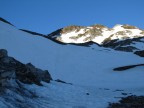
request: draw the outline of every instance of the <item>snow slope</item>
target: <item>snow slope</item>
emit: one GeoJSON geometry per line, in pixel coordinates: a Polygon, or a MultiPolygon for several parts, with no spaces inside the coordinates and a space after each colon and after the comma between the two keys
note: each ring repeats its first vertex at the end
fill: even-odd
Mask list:
{"type": "Polygon", "coordinates": [[[50,84],[43,83],[44,87],[39,87],[35,85],[31,86],[27,86],[28,90],[34,91],[35,93],[39,95],[39,99],[37,100],[35,100],[37,106],[42,106],[45,108],[49,107],[50,108],[107,108],[109,102],[115,102],[119,100],[121,96],[122,97],[126,97],[121,93],[126,93],[129,95],[135,94],[139,95],[143,95],[143,89],[136,89],[138,88],[130,89],[125,89],[124,92],[122,88],[121,91],[116,90],[118,89],[98,88],[94,86],[93,87],[87,86],[82,86],[70,85],[59,83],[53,82],[50,84]],[[88,92],[88,96],[87,94],[88,92]],[[44,92],[41,92],[42,91],[44,92]]]}
{"type": "Polygon", "coordinates": [[[127,97],[121,94],[124,93],[125,93],[129,95],[135,94],[139,95],[143,95],[143,89],[139,88],[140,89],[124,89],[126,90],[120,89],[122,90],[115,89],[101,88],[86,86],[66,85],[68,84],[58,83],[53,81],[50,84],[42,82],[42,84],[45,86],[29,85],[22,85],[26,88],[25,89],[36,95],[36,97],[26,97],[22,95],[21,95],[16,92],[9,90],[6,91],[7,95],[3,96],[0,97],[0,107],[3,108],[22,108],[20,107],[29,108],[107,108],[109,102],[114,102],[118,101],[121,97],[127,97]]]}
{"type": "MultiPolygon", "coordinates": [[[[71,45],[61,45],[42,37],[32,35],[19,30],[16,28],[5,23],[0,21],[0,49],[7,49],[10,55],[24,63],[30,62],[37,67],[44,69],[48,69],[54,79],[60,79],[70,83],[73,83],[74,85],[61,84],[53,82],[50,84],[45,84],[45,87],[41,87],[34,85],[32,86],[26,85],[26,88],[29,89],[39,95],[39,99],[37,100],[31,101],[37,105],[42,108],[46,108],[48,104],[49,108],[92,108],[94,107],[99,108],[103,108],[107,106],[108,102],[115,101],[119,99],[113,97],[122,97],[121,92],[113,92],[117,89],[121,89],[126,91],[124,92],[142,95],[144,90],[142,81],[144,83],[143,75],[144,75],[143,71],[143,67],[139,67],[132,69],[120,72],[113,71],[113,67],[114,68],[127,65],[139,64],[143,63],[144,59],[137,56],[131,53],[116,51],[106,48],[100,47],[96,45],[92,45],[91,47],[86,47],[71,45]],[[86,95],[87,91],[91,95],[86,95]],[[111,89],[107,91],[105,88],[111,89]]],[[[2,104],[0,105],[5,105],[3,99],[1,99],[2,104]]]]}
{"type": "Polygon", "coordinates": [[[34,36],[24,32],[18,30],[12,26],[9,25],[2,22],[0,22],[0,48],[3,48],[8,50],[10,55],[21,61],[25,63],[30,62],[31,62],[36,66],[43,69],[48,69],[52,75],[53,78],[56,79],[58,78],[74,84],[90,85],[99,86],[112,86],[116,83],[118,84],[114,86],[120,86],[124,87],[124,85],[128,86],[133,86],[132,82],[133,83],[136,83],[137,86],[142,84],[138,83],[144,80],[138,77],[138,75],[140,76],[144,74],[140,71],[141,72],[127,72],[121,73],[112,71],[113,68],[126,65],[137,64],[143,63],[143,59],[135,55],[129,53],[123,52],[114,51],[109,49],[103,48],[96,45],[91,46],[90,48],[71,45],[60,45],[53,42],[47,39],[38,36],[34,36]],[[135,79],[137,80],[132,80],[135,79]]]}

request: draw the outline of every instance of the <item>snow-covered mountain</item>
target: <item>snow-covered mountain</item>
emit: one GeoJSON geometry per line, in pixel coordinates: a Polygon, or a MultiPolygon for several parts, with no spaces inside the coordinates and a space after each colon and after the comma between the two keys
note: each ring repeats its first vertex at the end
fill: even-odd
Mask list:
{"type": "Polygon", "coordinates": [[[144,30],[142,30],[134,26],[128,25],[119,25],[121,24],[116,25],[112,28],[109,28],[105,26],[97,24],[98,25],[87,26],[89,27],[77,26],[69,26],[64,28],[57,31],[59,33],[55,34],[50,34],[48,35],[64,43],[83,43],[91,41],[100,44],[102,44],[108,41],[113,40],[119,39],[120,40],[129,39],[133,38],[144,37],[144,30]]]}
{"type": "Polygon", "coordinates": [[[56,41],[62,42],[63,43],[67,43],[82,44],[92,42],[100,45],[105,47],[109,47],[118,50],[126,51],[130,52],[139,49],[143,49],[143,45],[139,45],[139,46],[134,45],[135,43],[135,42],[139,41],[140,44],[143,44],[144,42],[144,30],[140,29],[137,27],[125,24],[126,25],[119,25],[121,24],[116,25],[112,28],[109,28],[105,26],[97,24],[98,25],[87,26],[89,27],[79,26],[70,26],[60,29],[57,30],[57,31],[50,33],[47,37],[56,41]]]}
{"type": "MultiPolygon", "coordinates": [[[[70,32],[66,32],[60,33],[62,29],[60,28],[58,32],[54,32],[54,38],[51,33],[51,39],[47,39],[46,35],[39,36],[39,34],[32,32],[22,31],[11,25],[5,22],[0,21],[0,49],[4,49],[8,50],[10,56],[11,56],[25,64],[30,62],[37,67],[49,71],[53,79],[60,79],[69,83],[71,83],[74,85],[63,84],[53,81],[49,84],[42,82],[43,87],[34,84],[32,85],[24,85],[28,91],[32,91],[36,93],[38,97],[33,100],[28,101],[35,104],[39,107],[44,108],[50,107],[48,108],[105,108],[108,104],[108,102],[112,102],[120,99],[114,97],[124,97],[123,92],[130,96],[130,93],[138,95],[143,95],[143,81],[144,83],[143,74],[143,65],[138,65],[144,63],[144,58],[138,56],[132,53],[119,51],[114,50],[106,46],[104,47],[104,43],[103,43],[106,38],[100,38],[101,36],[95,36],[94,39],[101,45],[92,44],[88,47],[79,46],[71,44],[59,44],[51,40],[56,39],[61,42],[68,43],[71,41],[64,42],[59,40],[65,40],[66,37],[72,37],[68,34],[82,34],[84,30],[87,31],[93,27],[86,27],[80,28],[80,30],[76,32],[75,30],[70,30],[70,32]],[[125,69],[124,65],[125,66],[130,66],[133,65],[132,68],[125,69]],[[119,68],[120,67],[121,71],[116,71],[115,69],[119,68]]],[[[119,25],[110,30],[106,27],[102,28],[99,24],[100,30],[104,30],[103,34],[109,33],[110,34],[114,33],[112,42],[117,38],[117,42],[121,42],[124,35],[119,36],[114,32],[124,30],[122,31],[128,30],[132,32],[132,35],[127,36],[131,42],[129,43],[132,45],[139,46],[143,49],[143,35],[139,34],[143,31],[135,27],[130,29],[124,27],[124,25],[119,25]],[[137,39],[140,41],[135,41],[131,39],[137,39]],[[138,38],[131,38],[136,36],[138,38]]],[[[17,106],[8,104],[1,96],[1,105],[5,106],[6,108],[10,106],[15,107],[17,106]]],[[[19,93],[15,99],[19,98],[21,102],[25,102],[25,98],[21,95],[19,93]]],[[[81,40],[86,37],[81,35],[79,39],[69,39],[72,40],[81,40]]],[[[123,42],[127,42],[126,38],[123,42]]],[[[106,37],[108,38],[110,36],[105,35],[106,37]]],[[[74,41],[77,42],[82,42],[82,41],[74,41]]],[[[126,47],[127,45],[122,44],[126,47]]],[[[13,91],[12,95],[15,94],[13,91]]],[[[73,35],[74,37],[78,35],[73,35]]],[[[88,41],[83,41],[84,43],[88,41]]],[[[87,35],[88,37],[89,31],[87,35]]]]}

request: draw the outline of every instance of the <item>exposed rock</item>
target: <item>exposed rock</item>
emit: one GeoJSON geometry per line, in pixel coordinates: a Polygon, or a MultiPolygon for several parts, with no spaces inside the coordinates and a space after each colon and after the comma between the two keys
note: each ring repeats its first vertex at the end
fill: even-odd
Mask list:
{"type": "Polygon", "coordinates": [[[130,52],[131,52],[142,49],[140,47],[134,44],[138,44],[136,43],[139,42],[142,44],[144,43],[144,31],[134,26],[132,26],[127,24],[123,25],[117,25],[112,28],[109,28],[105,26],[98,24],[95,25],[89,26],[78,26],[74,25],[65,27],[53,32],[46,36],[48,37],[45,38],[48,38],[58,43],[64,43],[78,45],[82,46],[86,46],[88,45],[84,43],[90,43],[88,42],[96,43],[104,47],[106,47],[121,51],[130,52]],[[140,32],[135,32],[135,31],[139,31],[140,32]],[[122,30],[120,29],[118,28],[122,28],[122,30]],[[117,32],[112,32],[115,31],[117,32]]]}
{"type": "Polygon", "coordinates": [[[93,45],[96,45],[100,47],[102,46],[98,44],[91,41],[88,42],[75,44],[76,43],[69,43],[69,44],[77,46],[80,46],[89,47],[93,45]]]}
{"type": "Polygon", "coordinates": [[[67,83],[66,82],[59,79],[55,80],[55,81],[63,83],[67,83]]]}
{"type": "Polygon", "coordinates": [[[77,32],[81,30],[81,29],[85,27],[83,26],[72,25],[70,26],[64,27],[61,32],[62,33],[67,33],[72,31],[76,31],[77,32]]]}
{"type": "Polygon", "coordinates": [[[7,51],[4,49],[0,49],[0,58],[3,58],[8,56],[7,51]]]}
{"type": "Polygon", "coordinates": [[[144,50],[140,50],[142,51],[136,51],[133,53],[141,57],[144,57],[144,50]]]}
{"type": "Polygon", "coordinates": [[[1,87],[5,87],[15,85],[15,81],[13,81],[13,78],[15,80],[16,78],[15,71],[1,71],[0,69],[0,85],[1,87]],[[11,84],[11,82],[12,82],[12,83],[11,84]]]}
{"type": "Polygon", "coordinates": [[[136,65],[131,65],[119,67],[112,69],[115,71],[122,71],[126,70],[137,67],[138,66],[144,66],[144,64],[138,64],[136,65]]]}
{"type": "Polygon", "coordinates": [[[123,95],[128,95],[128,93],[120,93],[123,95]]]}
{"type": "Polygon", "coordinates": [[[123,28],[128,29],[139,29],[137,27],[126,24],[122,26],[123,28]]]}
{"type": "Polygon", "coordinates": [[[89,26],[91,27],[103,29],[104,28],[108,28],[105,26],[100,24],[96,24],[94,25],[89,26]]]}
{"type": "Polygon", "coordinates": [[[63,28],[61,28],[47,35],[47,37],[56,38],[56,36],[60,36],[61,33],[63,28]]]}
{"type": "Polygon", "coordinates": [[[19,29],[19,30],[32,34],[32,35],[36,35],[40,36],[45,37],[46,35],[39,33],[28,30],[23,29],[19,29]]]}
{"type": "Polygon", "coordinates": [[[113,92],[120,92],[125,90],[117,89],[113,92]]]}
{"type": "Polygon", "coordinates": [[[43,70],[37,68],[30,63],[26,64],[26,65],[18,61],[13,58],[8,56],[7,51],[3,49],[1,49],[0,52],[0,89],[0,95],[1,99],[0,101],[5,104],[7,108],[35,108],[36,105],[32,102],[32,100],[38,98],[37,92],[36,94],[35,91],[28,89],[29,85],[25,85],[28,84],[35,84],[39,86],[42,86],[41,81],[44,81],[49,83],[52,79],[51,76],[47,70],[43,71],[43,70]]]}
{"type": "Polygon", "coordinates": [[[67,45],[67,43],[64,43],[60,41],[55,38],[50,37],[46,36],[44,37],[48,39],[61,45],[67,45]]]}
{"type": "Polygon", "coordinates": [[[125,98],[123,98],[117,103],[110,103],[108,107],[109,108],[144,108],[144,96],[139,96],[131,95],[133,96],[129,96],[125,98]]]}
{"type": "Polygon", "coordinates": [[[86,95],[91,95],[88,93],[86,93],[86,95]]]}
{"type": "Polygon", "coordinates": [[[26,64],[26,66],[34,75],[38,77],[39,80],[44,81],[49,83],[50,81],[51,79],[52,81],[52,78],[48,71],[46,70],[42,70],[38,68],[37,68],[30,63],[26,64]]]}
{"type": "Polygon", "coordinates": [[[31,64],[30,63],[26,65],[18,61],[13,58],[8,56],[7,51],[3,49],[1,49],[0,52],[0,85],[3,86],[10,86],[11,84],[11,82],[16,82],[18,80],[23,83],[29,84],[33,84],[42,85],[41,82],[42,81],[48,82],[49,83],[52,79],[48,71],[44,71],[40,69],[36,68],[31,64]]]}
{"type": "Polygon", "coordinates": [[[10,25],[15,26],[6,20],[0,17],[0,21],[1,21],[10,25]]]}
{"type": "Polygon", "coordinates": [[[68,84],[71,84],[72,86],[72,83],[68,83],[59,79],[55,80],[57,82],[68,84]]]}
{"type": "Polygon", "coordinates": [[[119,47],[115,48],[115,50],[128,52],[134,52],[132,51],[136,50],[138,49],[132,46],[127,46],[125,47],[119,47]]]}
{"type": "Polygon", "coordinates": [[[137,48],[133,46],[135,43],[136,42],[140,42],[144,43],[144,41],[140,40],[143,38],[141,37],[137,38],[130,39],[120,40],[122,41],[115,39],[117,40],[105,39],[105,40],[103,44],[104,47],[106,47],[121,51],[132,52],[139,49],[137,49],[137,48]]]}

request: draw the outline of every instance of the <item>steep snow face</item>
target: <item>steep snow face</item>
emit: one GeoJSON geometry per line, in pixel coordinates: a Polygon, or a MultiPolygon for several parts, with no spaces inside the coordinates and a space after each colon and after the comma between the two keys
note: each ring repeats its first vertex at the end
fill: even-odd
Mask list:
{"type": "MultiPolygon", "coordinates": [[[[80,85],[85,85],[103,87],[112,87],[119,88],[136,87],[136,86],[140,87],[144,85],[140,82],[143,82],[144,80],[141,76],[143,76],[143,72],[142,69],[130,71],[120,72],[114,72],[113,69],[114,68],[121,66],[129,65],[134,64],[138,64],[143,63],[144,59],[130,53],[114,51],[114,50],[97,46],[98,45],[93,45],[90,47],[85,47],[70,45],[60,45],[42,37],[32,35],[18,30],[12,26],[9,25],[2,22],[0,22],[0,48],[2,49],[6,49],[9,51],[9,55],[10,55],[23,62],[23,63],[27,63],[30,62],[36,66],[42,69],[48,69],[54,79],[60,79],[65,81],[68,82],[80,85]]],[[[82,31],[84,30],[80,31],[78,32],[84,32],[82,31]]],[[[92,28],[87,28],[90,29],[92,28]]],[[[106,29],[108,28],[103,28],[106,29]]]]}
{"type": "Polygon", "coordinates": [[[109,28],[102,25],[95,25],[88,27],[71,26],[65,27],[67,28],[62,29],[61,35],[58,37],[56,39],[64,43],[83,43],[87,42],[92,41],[99,44],[103,44],[104,43],[106,39],[112,40],[119,39],[121,40],[131,38],[143,37],[144,35],[144,31],[134,26],[126,25],[121,25],[119,24],[113,27],[114,28],[109,28]]]}

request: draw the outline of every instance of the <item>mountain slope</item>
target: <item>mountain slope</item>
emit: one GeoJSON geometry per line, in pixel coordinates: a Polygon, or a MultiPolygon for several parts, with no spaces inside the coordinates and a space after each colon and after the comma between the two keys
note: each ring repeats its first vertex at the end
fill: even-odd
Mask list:
{"type": "Polygon", "coordinates": [[[142,94],[141,90],[137,90],[136,88],[121,90],[120,90],[113,88],[100,88],[93,86],[82,86],[74,85],[52,81],[51,77],[50,76],[47,71],[43,71],[40,69],[36,68],[31,64],[30,63],[26,64],[26,65],[20,62],[13,58],[8,56],[7,51],[1,48],[0,53],[0,88],[1,86],[0,95],[0,107],[9,108],[19,108],[23,107],[38,108],[36,107],[43,108],[80,108],[78,107],[90,108],[94,107],[101,108],[105,108],[107,107],[109,102],[116,102],[117,98],[115,97],[123,97],[126,95],[131,95],[131,93],[142,94]]]}
{"type": "MultiPolygon", "coordinates": [[[[6,49],[9,51],[9,55],[20,61],[24,64],[30,62],[36,66],[42,69],[46,70],[48,69],[53,79],[60,79],[73,84],[71,85],[52,81],[49,84],[41,81],[42,87],[35,84],[29,85],[24,83],[23,86],[27,92],[25,95],[14,90],[18,87],[14,85],[14,89],[10,88],[6,89],[6,93],[4,95],[2,92],[0,99],[0,107],[11,108],[19,108],[19,105],[26,107],[30,107],[35,108],[37,107],[42,108],[79,108],[105,108],[108,106],[108,102],[114,102],[119,101],[120,97],[124,97],[132,94],[139,95],[143,95],[143,81],[144,83],[143,74],[143,66],[137,66],[137,64],[143,64],[144,59],[131,53],[126,52],[116,51],[112,49],[103,47],[96,44],[89,44],[89,47],[78,46],[69,44],[62,45],[50,40],[43,37],[37,36],[38,34],[33,35],[27,32],[24,32],[0,20],[0,49],[6,49]],[[118,67],[131,65],[137,67],[126,70],[118,72],[112,70],[118,67]],[[29,95],[34,93],[36,97],[31,98],[29,95]]],[[[140,42],[136,41],[135,45],[139,45],[140,42]]]]}
{"type": "Polygon", "coordinates": [[[131,72],[131,76],[127,73],[123,74],[119,73],[116,73],[112,71],[113,68],[126,65],[137,64],[141,64],[143,63],[143,59],[132,54],[123,52],[120,52],[105,48],[97,46],[98,45],[92,45],[89,48],[85,47],[78,46],[72,45],[60,45],[47,39],[40,37],[35,36],[18,30],[14,27],[2,22],[0,22],[0,30],[1,28],[0,37],[0,47],[8,50],[10,54],[11,55],[20,60],[24,63],[31,62],[36,66],[41,68],[44,69],[48,69],[51,73],[53,78],[56,79],[61,79],[71,83],[78,84],[86,85],[105,86],[113,86],[113,82],[118,84],[116,85],[118,86],[122,86],[126,85],[133,86],[130,82],[138,83],[138,84],[135,85],[142,85],[137,82],[139,81],[137,80],[133,81],[133,79],[137,79],[142,80],[137,77],[137,75],[141,75],[144,74],[140,71],[141,72],[131,72]],[[123,77],[118,77],[121,75],[123,77]]]}

